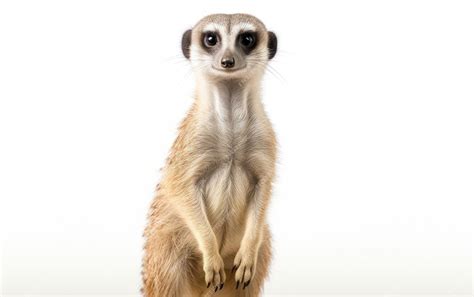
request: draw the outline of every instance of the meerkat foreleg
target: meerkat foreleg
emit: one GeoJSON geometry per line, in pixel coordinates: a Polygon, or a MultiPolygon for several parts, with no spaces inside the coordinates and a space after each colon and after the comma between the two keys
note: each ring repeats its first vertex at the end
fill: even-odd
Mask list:
{"type": "Polygon", "coordinates": [[[271,180],[261,180],[256,186],[253,194],[251,198],[246,217],[246,224],[243,238],[242,238],[240,247],[235,257],[233,270],[235,273],[236,289],[242,284],[243,288],[247,287],[255,274],[259,251],[262,241],[262,237],[266,211],[269,201],[271,193],[271,180]]]}
{"type": "Polygon", "coordinates": [[[188,199],[177,199],[179,205],[176,205],[176,207],[197,241],[199,250],[201,251],[203,259],[203,268],[205,275],[205,280],[207,287],[213,286],[216,290],[222,288],[226,278],[224,270],[224,263],[219,251],[217,239],[206,214],[204,203],[204,196],[201,189],[197,186],[192,186],[188,199]]]}

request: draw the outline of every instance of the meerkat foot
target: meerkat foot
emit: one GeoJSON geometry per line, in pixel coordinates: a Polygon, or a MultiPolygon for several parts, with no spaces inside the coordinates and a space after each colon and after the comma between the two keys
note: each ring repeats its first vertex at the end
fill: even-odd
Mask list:
{"type": "Polygon", "coordinates": [[[249,251],[239,250],[234,260],[234,266],[232,270],[234,273],[236,284],[236,288],[237,290],[240,286],[243,290],[249,286],[255,272],[256,266],[257,258],[254,253],[249,251]]]}
{"type": "Polygon", "coordinates": [[[212,285],[216,293],[218,290],[222,290],[226,279],[224,268],[224,262],[219,254],[212,256],[207,256],[203,258],[204,265],[203,269],[204,269],[206,285],[208,289],[212,285]]]}

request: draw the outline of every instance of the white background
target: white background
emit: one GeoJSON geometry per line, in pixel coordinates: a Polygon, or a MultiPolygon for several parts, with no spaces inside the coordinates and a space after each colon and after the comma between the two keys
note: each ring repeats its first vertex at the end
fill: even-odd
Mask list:
{"type": "Polygon", "coordinates": [[[189,65],[180,52],[181,34],[206,14],[218,12],[245,12],[259,16],[279,37],[279,51],[264,82],[264,102],[280,141],[280,157],[270,218],[274,239],[275,257],[265,293],[272,294],[472,294],[472,208],[474,172],[474,6],[472,1],[122,1],[1,1],[0,8],[0,212],[2,235],[1,294],[137,294],[140,286],[141,236],[153,191],[179,123],[192,101],[194,81],[189,65]]]}

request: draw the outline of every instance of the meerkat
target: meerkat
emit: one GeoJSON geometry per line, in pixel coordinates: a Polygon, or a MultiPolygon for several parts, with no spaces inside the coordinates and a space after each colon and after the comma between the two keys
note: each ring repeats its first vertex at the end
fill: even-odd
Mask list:
{"type": "Polygon", "coordinates": [[[196,78],[195,101],[180,127],[179,132],[162,172],[162,179],[156,190],[156,195],[152,203],[145,232],[142,293],[147,297],[242,296],[260,296],[269,268],[271,257],[271,237],[266,218],[275,173],[276,151],[276,141],[274,133],[261,101],[261,83],[268,61],[275,56],[277,49],[277,38],[258,18],[245,14],[214,14],[204,18],[182,35],[182,52],[190,62],[196,78]]]}

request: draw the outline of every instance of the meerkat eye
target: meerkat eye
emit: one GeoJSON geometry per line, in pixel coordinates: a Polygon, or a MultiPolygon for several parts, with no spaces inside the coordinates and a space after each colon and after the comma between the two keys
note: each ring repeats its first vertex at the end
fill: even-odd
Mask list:
{"type": "Polygon", "coordinates": [[[248,48],[252,48],[255,44],[256,39],[254,34],[249,32],[248,32],[240,35],[240,43],[243,47],[248,48]]]}
{"type": "Polygon", "coordinates": [[[212,47],[216,45],[218,41],[218,38],[216,34],[212,32],[208,32],[204,34],[204,39],[203,41],[205,46],[208,47],[212,47]]]}

